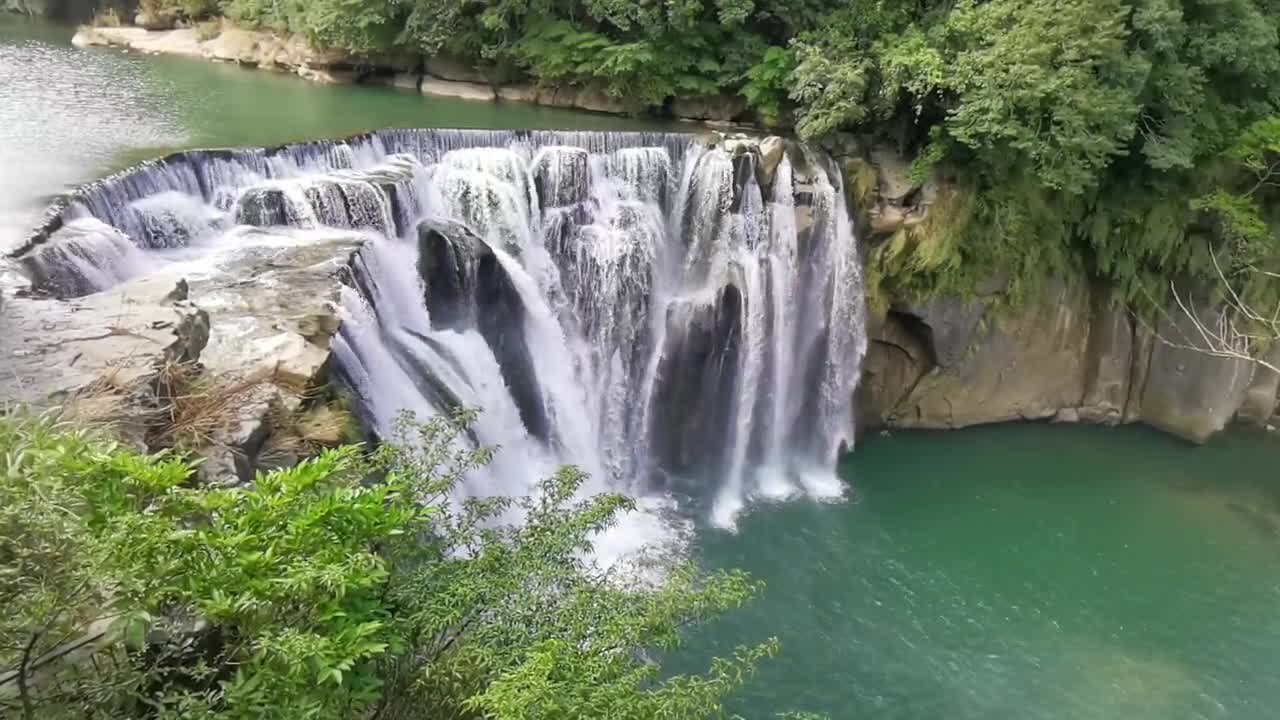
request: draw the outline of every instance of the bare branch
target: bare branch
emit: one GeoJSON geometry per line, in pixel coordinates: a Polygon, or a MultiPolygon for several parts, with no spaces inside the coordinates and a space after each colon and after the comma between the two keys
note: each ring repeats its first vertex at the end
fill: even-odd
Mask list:
{"type": "MultiPolygon", "coordinates": [[[[1246,361],[1280,374],[1280,366],[1254,354],[1251,350],[1260,342],[1267,343],[1280,341],[1280,304],[1271,313],[1264,315],[1248,304],[1227,276],[1212,248],[1208,248],[1215,273],[1226,294],[1223,305],[1207,323],[1192,298],[1179,292],[1175,282],[1170,281],[1170,291],[1184,321],[1190,322],[1192,332],[1184,331],[1185,323],[1177,323],[1164,308],[1163,304],[1150,299],[1161,316],[1183,336],[1180,340],[1165,336],[1155,328],[1148,328],[1156,338],[1166,346],[1194,351],[1209,356],[1246,361]],[[1238,323],[1241,319],[1259,329],[1252,332],[1242,329],[1238,323]]],[[[1258,272],[1268,277],[1280,278],[1280,274],[1248,268],[1252,272],[1258,272]]]]}

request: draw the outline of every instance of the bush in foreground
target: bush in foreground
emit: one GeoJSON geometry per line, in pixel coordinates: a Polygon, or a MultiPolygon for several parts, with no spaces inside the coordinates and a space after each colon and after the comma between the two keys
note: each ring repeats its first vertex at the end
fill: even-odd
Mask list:
{"type": "Polygon", "coordinates": [[[721,703],[777,645],[773,639],[714,662],[704,675],[667,677],[654,656],[679,645],[681,629],[744,603],[759,587],[740,572],[700,575],[687,565],[671,569],[657,586],[622,582],[591,562],[591,538],[632,507],[616,494],[579,500],[580,472],[563,469],[529,498],[449,500],[464,473],[488,461],[489,452],[455,449],[469,417],[462,415],[419,425],[408,442],[367,454],[355,446],[332,450],[292,468],[260,476],[250,488],[220,489],[195,487],[191,463],[170,455],[142,455],[49,419],[0,417],[0,605],[8,611],[0,618],[0,709],[20,717],[295,718],[698,718],[722,716],[721,703]],[[85,648],[64,657],[66,648],[87,641],[85,648]]]}

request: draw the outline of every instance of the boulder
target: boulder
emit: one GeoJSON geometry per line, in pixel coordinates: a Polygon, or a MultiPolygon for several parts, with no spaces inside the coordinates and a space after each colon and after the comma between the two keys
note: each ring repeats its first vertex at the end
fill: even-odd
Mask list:
{"type": "Polygon", "coordinates": [[[779,136],[768,136],[759,142],[760,163],[759,167],[761,184],[762,188],[771,186],[774,175],[785,154],[786,146],[785,141],[779,136]]]}
{"type": "MultiPolygon", "coordinates": [[[[1157,339],[1152,348],[1145,386],[1142,392],[1140,418],[1142,422],[1196,443],[1202,443],[1223,429],[1241,407],[1253,376],[1254,364],[1244,359],[1215,357],[1185,345],[1193,345],[1196,334],[1192,320],[1175,308],[1159,322],[1157,339]]],[[[1208,308],[1200,320],[1212,323],[1215,311],[1208,308]]]]}

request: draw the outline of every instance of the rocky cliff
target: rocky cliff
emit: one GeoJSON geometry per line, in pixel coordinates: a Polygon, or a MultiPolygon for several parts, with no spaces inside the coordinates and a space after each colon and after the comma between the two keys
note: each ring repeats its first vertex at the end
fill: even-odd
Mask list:
{"type": "MultiPolygon", "coordinates": [[[[973,297],[935,296],[922,300],[894,296],[890,289],[869,315],[869,347],[857,400],[860,431],[882,428],[941,429],[1015,420],[1043,420],[1113,424],[1140,422],[1197,443],[1203,443],[1234,419],[1267,426],[1275,417],[1280,376],[1246,360],[1217,357],[1195,350],[1196,332],[1190,319],[1176,307],[1147,321],[1114,304],[1109,289],[1083,278],[1083,272],[1052,279],[1020,303],[1007,302],[1005,282],[998,277],[978,287],[973,297]]],[[[860,224],[868,255],[873,256],[897,234],[925,221],[938,187],[912,188],[905,176],[906,164],[884,149],[869,151],[845,151],[850,191],[859,194],[860,224]]],[[[1280,348],[1271,353],[1280,360],[1280,348]]]]}

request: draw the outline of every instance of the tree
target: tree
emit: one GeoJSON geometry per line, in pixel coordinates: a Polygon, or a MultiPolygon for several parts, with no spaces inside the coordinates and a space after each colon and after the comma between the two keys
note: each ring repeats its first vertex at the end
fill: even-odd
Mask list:
{"type": "Polygon", "coordinates": [[[1208,278],[1220,309],[1210,313],[1197,306],[1192,296],[1170,281],[1170,293],[1180,315],[1192,330],[1181,338],[1162,337],[1166,343],[1220,357],[1247,360],[1280,374],[1280,365],[1262,357],[1261,353],[1280,339],[1280,235],[1267,217],[1267,207],[1273,207],[1280,185],[1280,117],[1270,117],[1250,125],[1224,154],[1228,174],[1223,185],[1192,202],[1192,207],[1214,220],[1217,242],[1207,238],[1205,251],[1213,272],[1208,278]]]}
{"type": "Polygon", "coordinates": [[[367,455],[357,446],[331,450],[291,468],[260,475],[248,488],[206,488],[193,485],[192,467],[174,457],[141,455],[60,426],[0,418],[6,472],[1,478],[0,592],[11,612],[0,627],[6,666],[19,666],[19,679],[34,679],[28,658],[75,636],[106,607],[121,618],[112,639],[126,641],[125,674],[88,682],[77,672],[65,672],[57,694],[41,685],[24,689],[18,703],[27,717],[142,714],[165,718],[693,718],[718,716],[721,699],[748,678],[756,663],[777,651],[773,639],[714,662],[706,675],[666,677],[657,658],[680,642],[682,629],[745,602],[759,587],[739,572],[704,575],[680,564],[642,584],[619,568],[603,569],[592,560],[592,538],[632,507],[623,496],[581,497],[582,473],[565,468],[529,497],[456,500],[456,484],[490,457],[489,450],[469,448],[464,437],[469,413],[427,421],[404,440],[367,455]]]}

